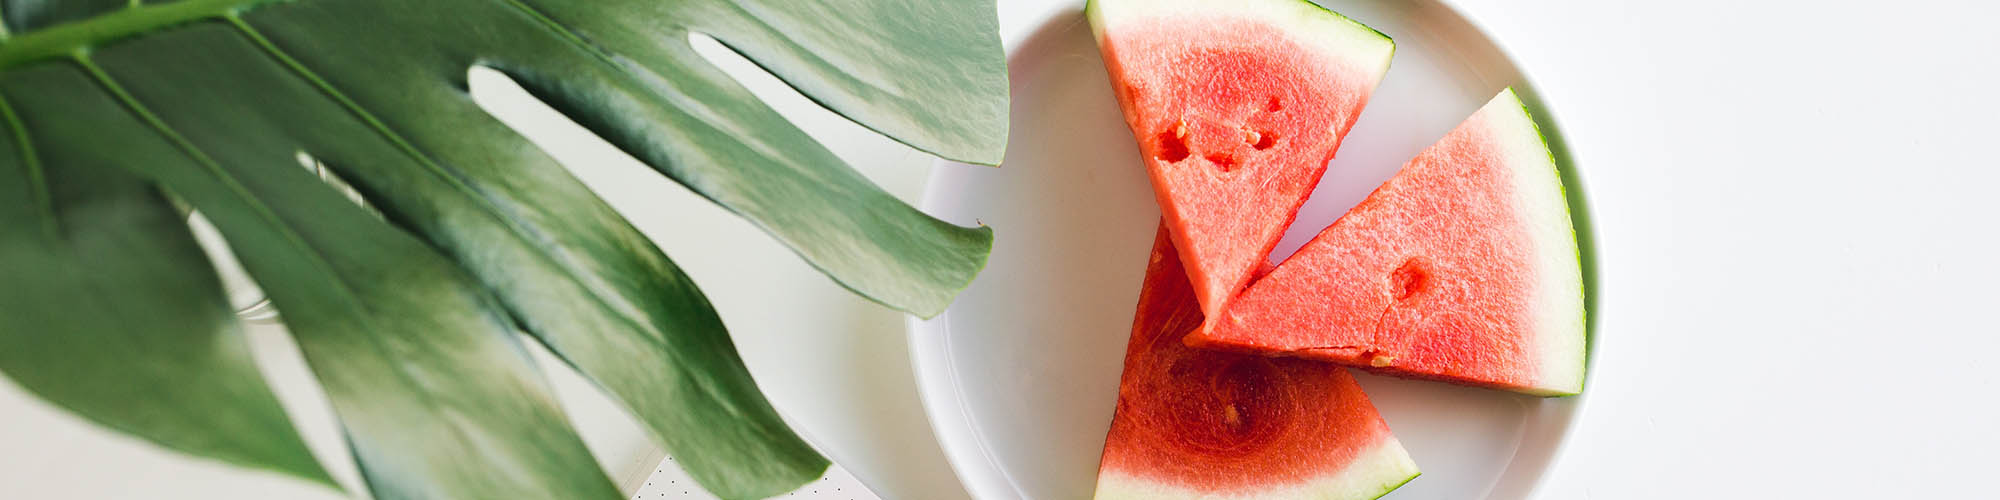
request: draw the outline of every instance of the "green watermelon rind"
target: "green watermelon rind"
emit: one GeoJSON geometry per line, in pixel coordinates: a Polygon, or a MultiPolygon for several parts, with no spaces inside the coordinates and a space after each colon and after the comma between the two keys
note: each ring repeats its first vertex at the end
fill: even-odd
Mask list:
{"type": "Polygon", "coordinates": [[[1581,361],[1583,374],[1576,393],[1581,393],[1589,383],[1589,366],[1590,354],[1596,343],[1596,325],[1591,321],[1597,317],[1591,312],[1597,310],[1596,256],[1589,204],[1583,191],[1581,180],[1569,158],[1560,131],[1549,115],[1534,113],[1532,105],[1541,104],[1532,88],[1521,90],[1511,88],[1522,105],[1523,112],[1529,115],[1558,173],[1558,181],[1561,186],[1571,224],[1571,237],[1577,251],[1576,255],[1582,280],[1583,306],[1581,313],[1584,329],[1584,353],[1581,361]]]}
{"type": "Polygon", "coordinates": [[[1218,2],[1202,0],[1089,0],[1084,9],[1095,38],[1102,43],[1106,28],[1123,20],[1142,19],[1177,13],[1238,17],[1253,17],[1279,26],[1282,32],[1321,42],[1329,54],[1346,59],[1379,51],[1379,61],[1352,61],[1359,69],[1369,71],[1373,81],[1379,81],[1386,73],[1393,59],[1395,44],[1393,38],[1354,19],[1306,0],[1240,0],[1229,2],[1218,2]],[[1106,4],[1113,4],[1111,14],[1106,12],[1106,4]],[[1292,12],[1281,12],[1281,8],[1291,8],[1292,12]],[[1330,36],[1339,36],[1341,40],[1333,40],[1330,36]]]}
{"type": "Polygon", "coordinates": [[[1556,173],[1556,184],[1565,201],[1565,214],[1569,219],[1569,235],[1574,256],[1578,263],[1580,292],[1583,296],[1583,306],[1579,311],[1579,320],[1584,332],[1583,354],[1578,357],[1578,378],[1575,391],[1567,395],[1581,394],[1588,380],[1588,361],[1592,330],[1589,320],[1591,305],[1589,264],[1583,253],[1585,247],[1578,234],[1578,208],[1574,202],[1574,195],[1563,178],[1566,174],[1554,152],[1555,148],[1549,142],[1549,134],[1544,133],[1543,127],[1532,110],[1513,88],[1509,87],[1506,91],[1514,97],[1523,114],[1528,116],[1530,124],[1534,126],[1536,134],[1556,173]]]}
{"type": "Polygon", "coordinates": [[[1334,17],[1346,21],[1364,29],[1368,30],[1378,37],[1389,42],[1393,52],[1394,46],[1393,38],[1382,32],[1357,20],[1313,2],[1305,0],[1296,0],[1300,3],[1308,5],[1334,17]]]}
{"type": "MultiPolygon", "coordinates": [[[[1509,87],[1496,96],[1495,100],[1505,99],[1519,115],[1506,117],[1511,121],[1518,119],[1521,130],[1514,131],[1532,134],[1542,161],[1546,161],[1548,179],[1554,186],[1555,201],[1549,205],[1559,207],[1569,258],[1575,272],[1571,279],[1576,295],[1576,313],[1574,322],[1566,325],[1567,329],[1554,337],[1564,340],[1574,337],[1578,343],[1574,345],[1564,343],[1557,349],[1551,349],[1538,353],[1542,362],[1538,368],[1549,374],[1553,362],[1562,362],[1555,368],[1569,375],[1560,379],[1538,379],[1536,388],[1520,391],[1532,394],[1551,397],[1572,396],[1581,393],[1588,369],[1588,332],[1587,282],[1583,274],[1583,260],[1568,189],[1562,181],[1563,172],[1533,112],[1513,88],[1509,87]],[[1569,360],[1574,360],[1574,371],[1570,372],[1569,360]]],[[[1555,212],[1543,215],[1553,217],[1555,212]]]]}
{"type": "Polygon", "coordinates": [[[1158,484],[1144,479],[1118,474],[1106,476],[1102,471],[1092,500],[1163,500],[1185,498],[1199,498],[1205,500],[1278,500],[1296,498],[1311,498],[1319,500],[1376,500],[1407,484],[1422,474],[1399,440],[1389,436],[1367,449],[1370,456],[1358,457],[1355,462],[1331,475],[1313,479],[1302,485],[1288,485],[1265,491],[1236,493],[1202,492],[1158,484]],[[1354,488],[1350,485],[1331,485],[1324,482],[1331,477],[1372,476],[1381,480],[1374,488],[1354,488]],[[1372,468],[1367,468],[1370,459],[1381,461],[1372,468]],[[1318,485],[1321,489],[1310,489],[1318,485]]]}

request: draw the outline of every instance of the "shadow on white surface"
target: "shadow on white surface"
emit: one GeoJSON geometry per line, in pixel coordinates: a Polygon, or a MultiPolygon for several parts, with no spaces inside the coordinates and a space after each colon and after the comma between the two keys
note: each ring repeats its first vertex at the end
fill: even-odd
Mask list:
{"type": "MultiPolygon", "coordinates": [[[[674,499],[711,500],[718,498],[699,489],[669,456],[658,465],[630,497],[635,500],[674,499]]],[[[836,465],[827,471],[823,478],[803,486],[792,492],[772,497],[779,500],[876,500],[880,498],[846,470],[836,465]]]]}

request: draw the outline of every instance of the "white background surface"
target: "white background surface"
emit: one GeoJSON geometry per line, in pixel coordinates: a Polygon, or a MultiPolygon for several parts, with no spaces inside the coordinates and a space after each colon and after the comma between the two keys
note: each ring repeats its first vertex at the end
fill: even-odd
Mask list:
{"type": "MultiPolygon", "coordinates": [[[[1511,51],[1559,113],[1595,207],[1604,289],[1591,400],[1540,496],[1547,498],[1973,498],[1988,495],[1991,470],[2000,465],[2000,390],[1986,353],[2000,347],[2000,287],[2000,161],[1984,155],[1998,139],[2000,32],[1990,26],[2000,7],[1976,2],[1646,2],[1464,0],[1456,3],[1511,51]]],[[[886,498],[945,499],[963,496],[925,426],[910,377],[899,316],[846,294],[764,236],[527,103],[500,91],[498,112],[541,139],[699,280],[733,330],[755,376],[805,434],[886,498]]],[[[64,417],[0,383],[0,498],[334,498],[286,479],[182,459],[64,417]]],[[[816,109],[763,76],[743,74],[844,157],[896,194],[914,200],[930,160],[816,109]]],[[[552,375],[600,459],[621,480],[639,481],[653,470],[638,429],[566,374],[552,375]]],[[[310,382],[273,368],[311,439],[324,446],[333,431],[317,403],[295,395],[310,382]]],[[[1021,30],[1046,2],[1003,1],[1002,30],[1021,30]]]]}

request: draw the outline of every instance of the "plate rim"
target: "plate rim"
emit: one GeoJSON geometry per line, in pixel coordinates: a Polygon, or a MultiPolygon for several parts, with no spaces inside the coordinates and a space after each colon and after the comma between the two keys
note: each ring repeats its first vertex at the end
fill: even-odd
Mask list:
{"type": "MultiPolygon", "coordinates": [[[[1522,457],[1518,448],[1506,468],[1529,465],[1539,469],[1532,479],[1514,489],[1529,499],[1542,490],[1559,457],[1565,456],[1574,445],[1577,423],[1582,419],[1598,375],[1598,359],[1602,341],[1602,253],[1596,237],[1595,214],[1575,150],[1569,147],[1557,103],[1540,91],[1541,87],[1504,40],[1494,35],[1493,29],[1468,15],[1458,0],[1431,0],[1435,6],[1455,18],[1490,45],[1496,54],[1519,73],[1519,82],[1511,86],[1534,108],[1535,123],[1543,129],[1544,142],[1557,162],[1564,186],[1585,287],[1586,354],[1585,391],[1574,396],[1546,399],[1566,408],[1558,414],[1551,440],[1537,456],[1522,457]],[[1524,457],[1534,464],[1523,464],[1524,457]]],[[[935,355],[931,351],[949,352],[951,308],[930,319],[907,315],[904,320],[910,367],[915,377],[919,398],[932,434],[962,487],[974,498],[984,499],[1000,493],[1012,493],[1014,498],[1026,497],[984,443],[986,438],[972,422],[970,411],[956,383],[956,369],[949,356],[935,355]],[[976,443],[962,443],[960,439],[947,439],[947,428],[975,439],[976,443]],[[947,376],[942,380],[929,375],[941,371],[947,376]],[[930,368],[928,364],[943,363],[940,367],[930,368]]],[[[1065,27],[1054,16],[1083,9],[1076,1],[1049,2],[1020,27],[1000,34],[1007,48],[1006,61],[1013,68],[1030,41],[1065,27]]],[[[958,163],[940,159],[933,161],[932,174],[926,180],[917,207],[929,214],[943,201],[944,190],[935,172],[958,163]]]]}

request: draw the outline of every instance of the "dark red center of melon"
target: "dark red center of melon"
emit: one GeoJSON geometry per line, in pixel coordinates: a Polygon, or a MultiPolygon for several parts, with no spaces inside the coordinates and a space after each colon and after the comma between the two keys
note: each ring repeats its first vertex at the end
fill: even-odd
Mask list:
{"type": "MultiPolygon", "coordinates": [[[[1176,426],[1173,431],[1185,446],[1212,456],[1242,456],[1263,449],[1290,426],[1296,411],[1284,390],[1286,376],[1262,358],[1233,355],[1204,354],[1174,360],[1167,376],[1180,380],[1206,382],[1182,385],[1168,399],[1176,426]]],[[[1166,339],[1178,343],[1179,339],[1166,339]]]]}
{"type": "Polygon", "coordinates": [[[1181,337],[1200,326],[1203,318],[1177,254],[1163,229],[1159,234],[1138,309],[1114,422],[1106,441],[1104,468],[1203,491],[1241,491],[1276,484],[1309,480],[1337,471],[1363,450],[1383,440],[1388,432],[1360,389],[1343,368],[1331,364],[1193,349],[1183,344],[1181,337]]]}

